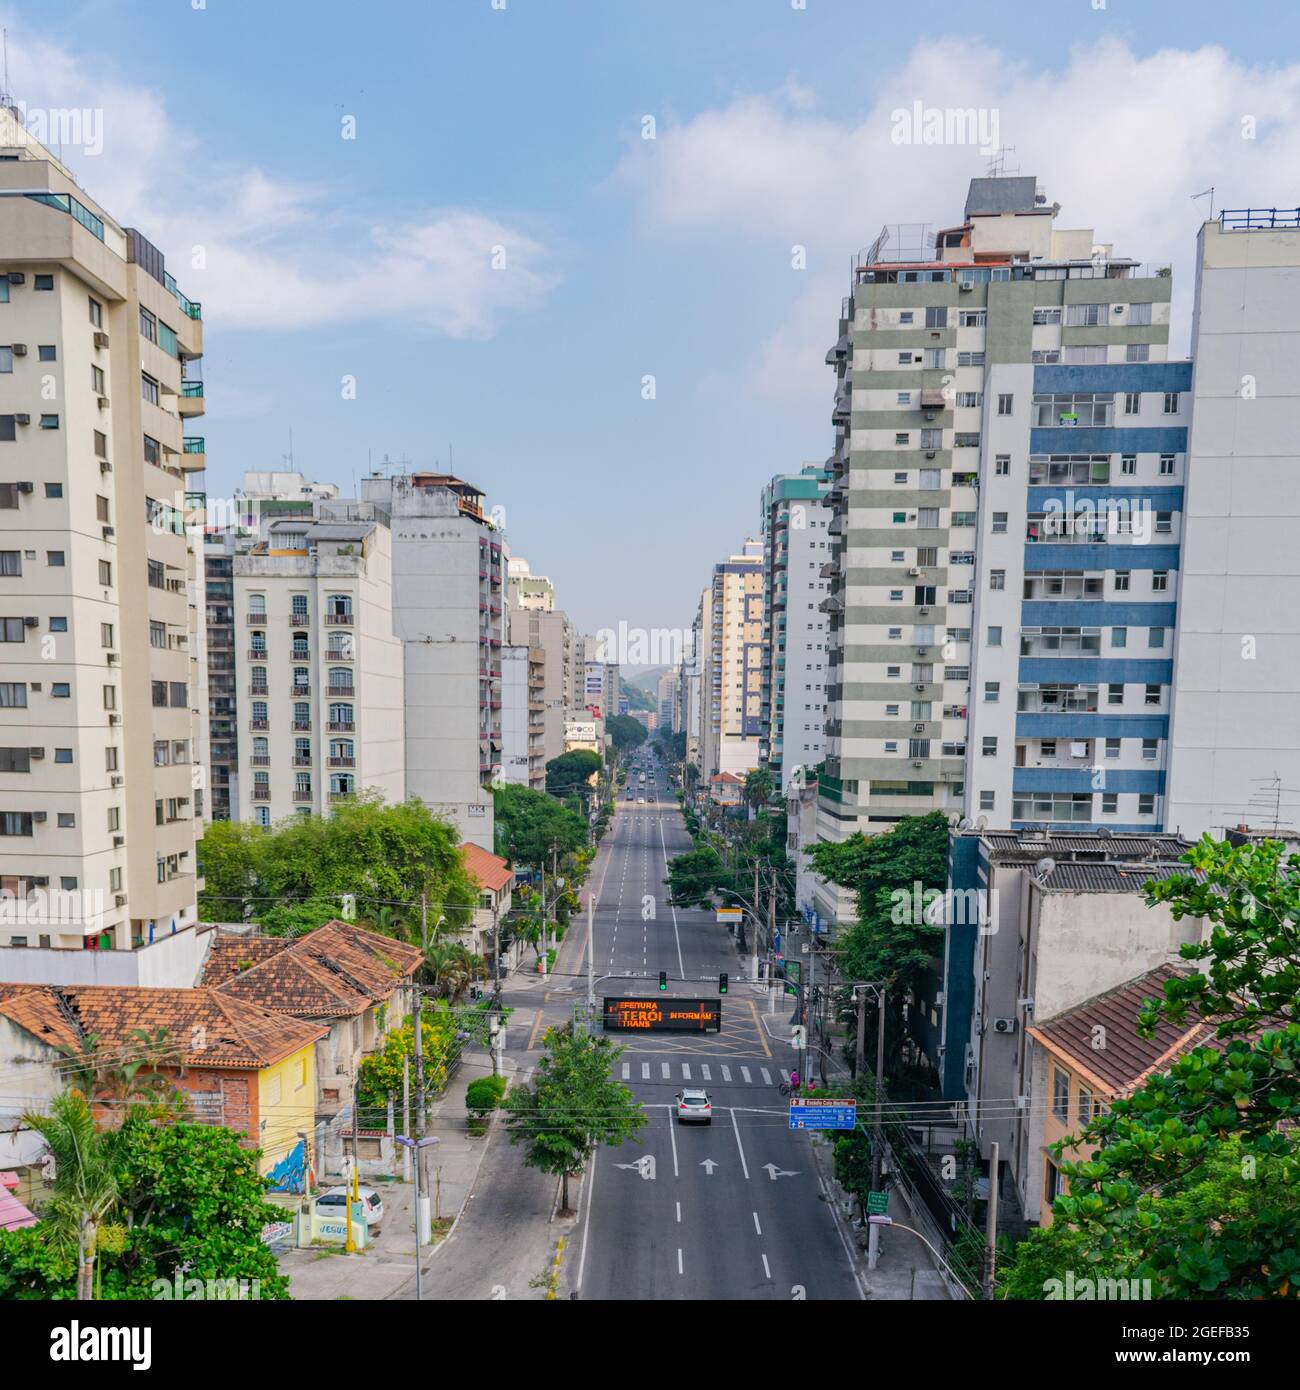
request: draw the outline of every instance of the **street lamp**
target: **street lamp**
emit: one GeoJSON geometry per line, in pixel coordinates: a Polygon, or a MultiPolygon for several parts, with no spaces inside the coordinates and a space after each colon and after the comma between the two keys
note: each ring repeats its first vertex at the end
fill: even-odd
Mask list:
{"type": "Polygon", "coordinates": [[[421,1196],[421,1170],[420,1151],[441,1142],[437,1135],[415,1139],[408,1136],[396,1136],[396,1144],[416,1151],[413,1156],[415,1174],[416,1258],[416,1301],[422,1299],[422,1247],[428,1227],[428,1217],[424,1208],[428,1199],[421,1196]]]}
{"type": "Polygon", "coordinates": [[[923,1242],[946,1272],[959,1284],[962,1282],[932,1243],[920,1232],[913,1228],[896,1221],[888,1215],[868,1215],[868,1224],[873,1227],[892,1226],[908,1232],[923,1242]]]}

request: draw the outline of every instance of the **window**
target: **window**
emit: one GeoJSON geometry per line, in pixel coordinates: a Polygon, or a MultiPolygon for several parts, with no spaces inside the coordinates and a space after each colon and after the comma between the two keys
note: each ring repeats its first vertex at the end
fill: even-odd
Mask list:
{"type": "Polygon", "coordinates": [[[1006,534],[1008,530],[1008,512],[994,512],[992,515],[992,525],[991,529],[993,534],[1006,534]]]}
{"type": "Polygon", "coordinates": [[[89,319],[92,325],[97,329],[102,328],[103,322],[103,308],[101,304],[92,297],[88,297],[89,319]]]}
{"type": "Polygon", "coordinates": [[[1124,415],[1133,416],[1140,414],[1140,393],[1136,392],[1126,392],[1124,399],[1124,415]]]}
{"type": "Polygon", "coordinates": [[[911,391],[900,391],[896,393],[896,404],[902,406],[909,406],[911,403],[911,391]]]}
{"type": "Polygon", "coordinates": [[[143,438],[143,454],[146,462],[155,466],[161,463],[161,446],[157,440],[146,434],[143,438]]]}
{"type": "Polygon", "coordinates": [[[1039,756],[1045,759],[1054,759],[1057,755],[1057,743],[1055,739],[1044,739],[1040,741],[1039,756]]]}
{"type": "Polygon", "coordinates": [[[989,681],[984,683],[984,701],[987,703],[995,703],[999,702],[1000,696],[1000,682],[996,681],[989,681]]]}
{"type": "Polygon", "coordinates": [[[1148,302],[1130,303],[1129,310],[1129,325],[1144,326],[1152,324],[1152,303],[1148,302]]]}
{"type": "Polygon", "coordinates": [[[188,687],[186,682],[170,682],[170,703],[172,707],[185,708],[188,704],[188,687]]]}
{"type": "Polygon", "coordinates": [[[1148,629],[1148,649],[1162,649],[1165,642],[1165,628],[1161,626],[1154,626],[1148,629]]]}
{"type": "Polygon", "coordinates": [[[1094,304],[1071,304],[1066,307],[1065,326],[1080,327],[1091,327],[1106,326],[1109,305],[1093,303],[1094,304]]]}
{"type": "Polygon", "coordinates": [[[1035,326],[1060,325],[1062,318],[1062,310],[1058,307],[1040,307],[1034,309],[1032,321],[1035,326]]]}
{"type": "MultiPolygon", "coordinates": [[[[957,366],[962,367],[983,367],[985,363],[985,351],[959,351],[957,355],[957,366]]],[[[944,362],[940,360],[933,365],[942,366],[944,362]]],[[[942,360],[942,350],[937,350],[940,354],[942,360]]]]}
{"type": "Polygon", "coordinates": [[[1138,814],[1142,816],[1149,816],[1154,814],[1155,808],[1155,797],[1154,793],[1141,793],[1138,799],[1138,814]]]}
{"type": "Polygon", "coordinates": [[[894,442],[896,447],[907,447],[910,440],[910,434],[907,432],[895,432],[894,442]]]}
{"type": "Polygon", "coordinates": [[[1116,571],[1114,577],[1114,588],[1116,592],[1126,592],[1130,590],[1131,574],[1129,571],[1116,571]]]}
{"type": "Polygon", "coordinates": [[[25,627],[22,618],[6,618],[0,618],[0,642],[20,643],[25,641],[25,627]]]}
{"type": "Polygon", "coordinates": [[[159,382],[147,374],[141,373],[142,396],[145,401],[155,405],[159,404],[159,382]]]}
{"type": "Polygon", "coordinates": [[[75,828],[76,824],[76,818],[74,813],[61,812],[57,814],[57,828],[75,828]]]}
{"type": "Polygon", "coordinates": [[[1173,414],[1177,414],[1179,410],[1179,393],[1175,392],[1165,392],[1163,399],[1163,413],[1167,415],[1173,414]]]}
{"type": "Polygon", "coordinates": [[[1143,738],[1141,752],[1142,759],[1150,761],[1158,759],[1159,744],[1159,740],[1154,738],[1143,738]]]}
{"type": "Polygon", "coordinates": [[[165,649],[167,645],[166,623],[151,620],[149,624],[149,635],[151,648],[165,649]]]}
{"type": "Polygon", "coordinates": [[[1172,476],[1175,470],[1175,456],[1172,454],[1161,454],[1159,460],[1159,466],[1158,471],[1161,476],[1172,476]]]}
{"type": "Polygon", "coordinates": [[[982,811],[993,811],[995,808],[995,793],[990,790],[981,790],[979,794],[979,809],[982,811]]]}
{"type": "Polygon", "coordinates": [[[0,576],[7,577],[21,577],[22,572],[21,563],[21,551],[0,551],[0,576]]]}
{"type": "Polygon", "coordinates": [[[1146,684],[1144,688],[1144,705],[1151,706],[1159,706],[1161,702],[1161,693],[1162,687],[1158,684],[1146,684]]]}
{"type": "Polygon", "coordinates": [[[0,708],[27,708],[27,686],[25,682],[0,682],[0,708]]]}
{"type": "Polygon", "coordinates": [[[1125,362],[1146,362],[1150,360],[1150,345],[1145,343],[1126,344],[1125,357],[1125,362]]]}
{"type": "Polygon", "coordinates": [[[40,418],[39,427],[44,430],[55,430],[59,429],[59,416],[56,414],[42,414],[40,418]]]}
{"type": "Polygon", "coordinates": [[[899,324],[903,326],[912,325],[914,320],[914,315],[913,311],[907,310],[903,310],[899,312],[899,324]]]}
{"type": "Polygon", "coordinates": [[[998,740],[996,736],[983,736],[981,742],[981,755],[984,757],[996,757],[998,748],[998,740]]]}
{"type": "Polygon", "coordinates": [[[66,561],[65,552],[61,551],[47,551],[47,564],[51,567],[65,567],[66,561]]]}
{"type": "Polygon", "coordinates": [[[925,327],[930,328],[947,328],[947,306],[932,306],[925,309],[925,327]]]}
{"type": "Polygon", "coordinates": [[[110,772],[114,772],[118,770],[119,760],[119,750],[115,747],[110,746],[105,748],[105,759],[106,771],[110,772]]]}
{"type": "Polygon", "coordinates": [[[9,346],[0,346],[0,374],[11,374],[13,371],[13,349],[9,346]]]}
{"type": "Polygon", "coordinates": [[[995,455],[995,474],[998,476],[1008,476],[1010,469],[1010,455],[995,455]]]}
{"type": "Polygon", "coordinates": [[[1106,347],[1102,345],[1089,345],[1087,346],[1069,346],[1064,348],[1062,354],[1064,363],[1071,365],[1087,365],[1102,364],[1106,362],[1106,347]]]}
{"type": "Polygon", "coordinates": [[[141,336],[150,342],[157,343],[157,321],[153,313],[141,304],[139,312],[140,330],[141,336]]]}
{"type": "Polygon", "coordinates": [[[1107,815],[1114,815],[1118,813],[1118,794],[1114,792],[1103,792],[1101,799],[1101,813],[1107,815]]]}
{"type": "Polygon", "coordinates": [[[0,811],[0,836],[19,836],[30,837],[33,833],[33,820],[31,812],[0,811]]]}
{"type": "Polygon", "coordinates": [[[151,683],[151,703],[154,708],[167,707],[167,682],[154,679],[151,683]]]}
{"type": "Polygon", "coordinates": [[[1172,533],[1172,511],[1158,511],[1155,514],[1155,534],[1168,535],[1172,533]]]}
{"type": "MultiPolygon", "coordinates": [[[[113,582],[112,573],[112,563],[101,559],[98,563],[98,571],[99,583],[106,587],[111,587],[113,582]]],[[[162,587],[161,584],[156,587],[162,587]]]]}
{"type": "Polygon", "coordinates": [[[102,369],[92,364],[91,369],[91,383],[92,391],[96,394],[102,396],[105,390],[105,377],[102,369]]]}
{"type": "Polygon", "coordinates": [[[899,525],[905,524],[907,519],[906,512],[897,511],[892,513],[892,524],[899,525]]]}
{"type": "Polygon", "coordinates": [[[897,360],[897,365],[902,366],[912,366],[913,355],[910,351],[898,353],[897,360]]]}
{"type": "Polygon", "coordinates": [[[958,408],[978,408],[982,405],[983,395],[982,391],[960,391],[956,393],[955,403],[958,408]]]}
{"type": "Polygon", "coordinates": [[[1067,1073],[1060,1069],[1053,1067],[1053,1091],[1052,1110],[1055,1117],[1063,1123],[1069,1123],[1069,1078],[1067,1073]]]}
{"type": "Polygon", "coordinates": [[[37,291],[52,291],[54,288],[54,278],[52,274],[36,274],[34,277],[34,289],[37,291]]]}
{"type": "Polygon", "coordinates": [[[1126,648],[1127,644],[1127,627],[1117,627],[1111,628],[1111,648],[1120,649],[1126,648]]]}
{"type": "Polygon", "coordinates": [[[44,362],[52,362],[57,360],[57,349],[56,345],[38,345],[38,360],[44,362]]]}
{"type": "Polygon", "coordinates": [[[987,628],[986,645],[990,647],[1001,647],[1003,630],[1001,626],[990,626],[987,628]]]}
{"type": "Polygon", "coordinates": [[[1169,575],[1167,570],[1157,570],[1152,572],[1152,588],[1154,592],[1162,592],[1167,591],[1169,575]]]}
{"type": "Polygon", "coordinates": [[[116,687],[112,685],[104,685],[102,688],[102,698],[103,708],[107,710],[112,710],[116,709],[116,687]]]}
{"type": "Polygon", "coordinates": [[[1124,685],[1121,683],[1110,683],[1107,687],[1107,703],[1110,705],[1122,705],[1124,698],[1124,685]]]}
{"type": "Polygon", "coordinates": [[[0,747],[0,773],[30,773],[30,756],[29,749],[25,747],[0,747]]]}
{"type": "Polygon", "coordinates": [[[107,438],[106,433],[96,430],[93,433],[93,444],[95,456],[101,459],[107,459],[107,438]]]}
{"type": "Polygon", "coordinates": [[[1013,394],[1000,393],[998,396],[998,408],[997,412],[999,416],[1010,416],[1013,412],[1013,394]]]}
{"type": "Polygon", "coordinates": [[[1005,590],[1006,572],[1000,569],[998,570],[991,570],[989,574],[989,586],[990,590],[997,591],[1005,590]]]}

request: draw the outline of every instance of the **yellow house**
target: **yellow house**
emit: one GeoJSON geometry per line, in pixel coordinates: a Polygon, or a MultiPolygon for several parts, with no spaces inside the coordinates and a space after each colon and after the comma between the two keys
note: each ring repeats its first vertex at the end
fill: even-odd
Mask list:
{"type": "Polygon", "coordinates": [[[1165,1070],[1178,1056],[1213,1039],[1214,1026],[1199,1021],[1176,1025],[1161,1020],[1151,1039],[1139,1038],[1135,1027],[1144,1000],[1163,997],[1165,981],[1188,973],[1165,964],[1053,1018],[1028,1028],[1032,1093],[1017,1126],[1017,1142],[1039,1155],[1039,1163],[1025,1162],[1020,1176],[1022,1209],[1028,1219],[1051,1225],[1053,1201],[1069,1187],[1060,1169],[1061,1163],[1089,1158],[1096,1146],[1071,1145],[1056,1155],[1052,1146],[1073,1136],[1113,1101],[1137,1090],[1151,1074],[1165,1070]]]}

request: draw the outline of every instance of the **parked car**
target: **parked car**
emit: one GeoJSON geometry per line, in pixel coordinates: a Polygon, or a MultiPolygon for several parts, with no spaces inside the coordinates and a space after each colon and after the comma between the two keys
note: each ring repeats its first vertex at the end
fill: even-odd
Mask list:
{"type": "Polygon", "coordinates": [[[712,1113],[711,1099],[703,1088],[685,1088],[675,1097],[677,1119],[679,1123],[711,1123],[712,1113]]]}
{"type": "MultiPolygon", "coordinates": [[[[383,1215],[383,1207],[381,1197],[375,1189],[363,1186],[359,1187],[359,1198],[366,1216],[369,1233],[374,1236],[380,1234],[383,1215]]],[[[342,1214],[346,1209],[350,1189],[345,1186],[339,1186],[330,1189],[318,1196],[315,1204],[323,1215],[342,1214]]]]}

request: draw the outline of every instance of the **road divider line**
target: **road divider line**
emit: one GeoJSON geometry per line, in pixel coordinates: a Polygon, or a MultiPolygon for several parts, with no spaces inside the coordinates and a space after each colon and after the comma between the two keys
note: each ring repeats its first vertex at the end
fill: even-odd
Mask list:
{"type": "Polygon", "coordinates": [[[678,1158],[675,1140],[675,1119],[670,1106],[669,1109],[668,1119],[672,1152],[674,1178],[679,1177],[678,1162],[678,1158]]]}
{"type": "Polygon", "coordinates": [[[749,1178],[749,1172],[738,1125],[736,1117],[736,1112],[733,1107],[730,1113],[742,1167],[743,1175],[747,1181],[749,1178]]]}
{"type": "Polygon", "coordinates": [[[762,1231],[759,1219],[758,1213],[753,1211],[753,1217],[756,1233],[761,1237],[762,1235],[762,1231]]]}
{"type": "Polygon", "coordinates": [[[762,1262],[766,1279],[771,1279],[771,1273],[767,1257],[764,1252],[762,1255],[762,1262]]]}

